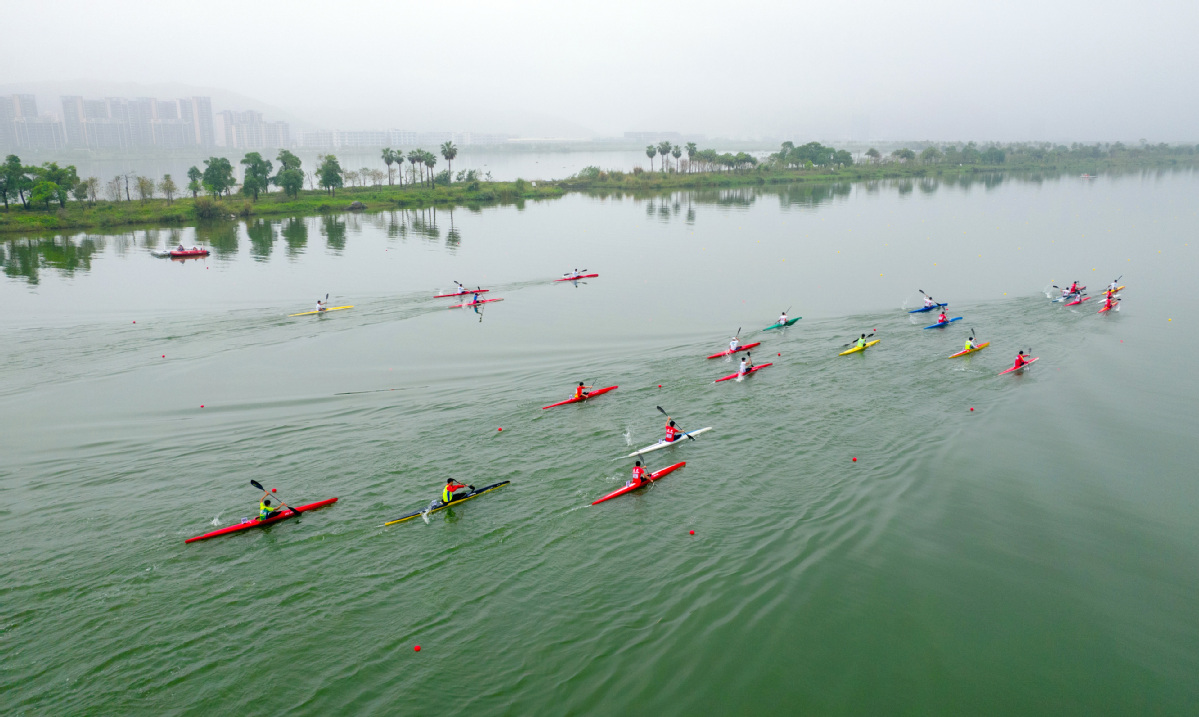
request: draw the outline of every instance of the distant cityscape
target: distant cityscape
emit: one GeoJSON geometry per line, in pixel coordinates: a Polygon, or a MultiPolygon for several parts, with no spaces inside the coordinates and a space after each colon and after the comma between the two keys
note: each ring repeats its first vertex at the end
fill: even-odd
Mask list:
{"type": "Polygon", "coordinates": [[[502,144],[517,139],[511,134],[460,132],[419,132],[407,130],[326,130],[292,133],[289,123],[284,121],[266,121],[261,112],[224,110],[214,113],[210,97],[198,96],[168,100],[149,97],[88,99],[81,96],[61,96],[61,116],[48,112],[40,112],[34,94],[0,95],[0,151],[85,149],[118,151],[151,148],[175,149],[196,148],[270,149],[287,148],[323,149],[434,146],[449,141],[461,146],[502,144]]]}

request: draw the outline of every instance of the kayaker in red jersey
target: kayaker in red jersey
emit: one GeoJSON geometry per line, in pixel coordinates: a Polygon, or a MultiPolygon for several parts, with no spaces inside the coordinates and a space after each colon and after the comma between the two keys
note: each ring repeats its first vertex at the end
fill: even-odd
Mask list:
{"type": "Polygon", "coordinates": [[[626,483],[626,487],[637,485],[645,481],[645,469],[643,468],[640,460],[637,460],[632,470],[633,479],[626,483]]]}
{"type": "Polygon", "coordinates": [[[458,484],[452,479],[447,479],[446,485],[442,494],[442,503],[447,504],[466,497],[469,493],[455,493],[458,489],[467,488],[471,491],[475,490],[473,486],[458,484]]]}
{"type": "Polygon", "coordinates": [[[665,427],[665,433],[666,431],[664,442],[671,443],[678,439],[684,433],[676,426],[675,422],[668,417],[668,421],[665,427]]]}
{"type": "Polygon", "coordinates": [[[1110,310],[1114,307],[1115,303],[1113,300],[1113,294],[1108,293],[1105,300],[1104,305],[1105,309],[1110,310]]]}
{"type": "Polygon", "coordinates": [[[1077,281],[1074,281],[1070,288],[1070,293],[1075,294],[1079,293],[1083,287],[1080,287],[1077,281]]]}
{"type": "Polygon", "coordinates": [[[1023,351],[1020,350],[1015,360],[1013,368],[1019,368],[1025,365],[1029,362],[1024,355],[1023,351]]]}
{"type": "Polygon", "coordinates": [[[578,386],[575,388],[575,392],[574,397],[579,400],[588,396],[588,389],[592,389],[592,386],[585,386],[583,382],[579,382],[578,386]]]}
{"type": "Polygon", "coordinates": [[[938,323],[948,323],[948,317],[943,309],[938,318],[938,323]]]}

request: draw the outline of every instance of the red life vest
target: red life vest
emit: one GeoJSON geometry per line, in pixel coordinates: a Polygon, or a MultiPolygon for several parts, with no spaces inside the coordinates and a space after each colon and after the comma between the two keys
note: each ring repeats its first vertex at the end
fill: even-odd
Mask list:
{"type": "Polygon", "coordinates": [[[665,427],[666,435],[666,442],[673,442],[678,434],[682,433],[681,430],[673,426],[668,423],[665,427]]]}
{"type": "Polygon", "coordinates": [[[584,394],[584,387],[578,386],[575,390],[575,398],[582,398],[584,394]]]}

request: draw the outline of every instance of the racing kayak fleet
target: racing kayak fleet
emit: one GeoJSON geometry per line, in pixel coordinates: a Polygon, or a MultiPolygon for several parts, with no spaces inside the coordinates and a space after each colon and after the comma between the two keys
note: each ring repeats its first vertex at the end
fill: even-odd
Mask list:
{"type": "MultiPolygon", "coordinates": [[[[281,509],[268,513],[264,509],[262,518],[248,519],[184,540],[190,543],[270,525],[291,519],[337,502],[339,498],[334,497],[293,508],[284,504],[281,509]]],[[[511,481],[501,481],[466,493],[448,502],[434,500],[425,508],[409,512],[382,525],[390,526],[435,513],[509,485],[511,481]]],[[[707,356],[708,359],[735,357],[739,352],[747,352],[737,372],[715,379],[714,383],[745,378],[762,369],[773,366],[771,362],[755,365],[749,362],[750,350],[762,344],[757,342],[741,345],[735,336],[729,349],[707,356]]],[[[594,506],[643,488],[685,466],[684,460],[655,471],[627,481],[623,486],[592,501],[590,505],[594,506]]],[[[713,430],[712,425],[688,432],[672,428],[675,424],[668,417],[667,431],[676,430],[673,441],[662,440],[626,455],[623,459],[638,458],[659,450],[694,441],[695,437],[713,430]]],[[[542,410],[586,401],[617,389],[616,385],[588,391],[581,382],[575,395],[565,400],[543,406],[542,410]]],[[[864,334],[849,349],[839,352],[839,356],[861,353],[880,343],[881,339],[872,339],[864,334]]],[[[1015,365],[1001,372],[1001,376],[1010,373],[1021,374],[1038,359],[1021,351],[1015,365]]],[[[986,349],[992,342],[974,344],[972,331],[966,348],[947,357],[952,359],[966,356],[986,349]]],[[[1079,305],[1090,298],[1079,292],[1063,292],[1063,296],[1052,300],[1067,306],[1079,305]]],[[[1104,291],[1106,299],[1100,313],[1113,310],[1124,286],[1104,291]]],[[[491,290],[478,288],[437,295],[433,298],[444,298],[476,295],[491,290]]],[[[761,330],[767,331],[791,326],[802,317],[786,319],[785,314],[780,321],[761,330]]],[[[908,310],[909,314],[922,313],[946,307],[946,303],[936,302],[914,310],[908,310]]],[[[574,281],[599,275],[582,273],[569,275],[553,281],[574,281]]],[[[923,328],[943,328],[962,319],[956,316],[923,328]]],[[[454,308],[503,299],[476,300],[450,307],[454,308]]],[[[331,310],[354,308],[346,306],[326,309],[331,310]]],[[[321,312],[301,312],[298,316],[321,312]]],[[[659,405],[658,411],[666,413],[659,405]]],[[[250,481],[260,488],[260,484],[250,481]]]]}

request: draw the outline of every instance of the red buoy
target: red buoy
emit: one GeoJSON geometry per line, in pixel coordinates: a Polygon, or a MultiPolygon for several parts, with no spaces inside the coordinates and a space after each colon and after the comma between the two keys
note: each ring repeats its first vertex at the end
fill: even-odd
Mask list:
{"type": "Polygon", "coordinates": [[[856,462],[858,458],[854,457],[852,459],[853,462],[856,462]]]}
{"type": "Polygon", "coordinates": [[[692,530],[690,532],[691,535],[694,535],[696,531],[692,530]]]}
{"type": "Polygon", "coordinates": [[[414,648],[414,651],[419,652],[421,649],[422,648],[418,645],[417,644],[414,648]]]}

